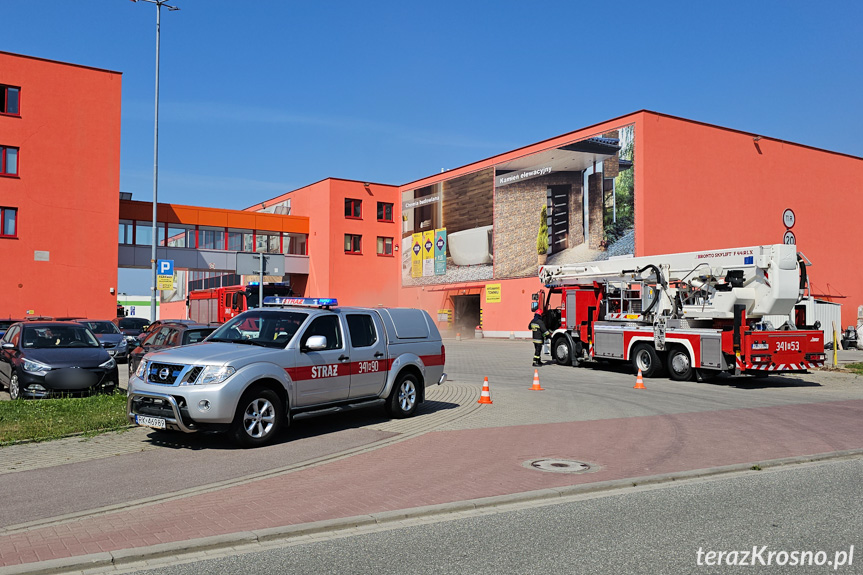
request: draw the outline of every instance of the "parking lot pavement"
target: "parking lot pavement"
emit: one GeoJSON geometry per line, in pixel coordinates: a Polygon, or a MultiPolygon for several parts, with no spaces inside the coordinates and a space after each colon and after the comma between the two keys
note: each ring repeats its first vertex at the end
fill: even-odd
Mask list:
{"type": "Polygon", "coordinates": [[[297,422],[276,446],[255,450],[234,450],[219,436],[184,436],[136,430],[143,451],[0,475],[0,493],[18,493],[22,481],[63,487],[23,493],[5,500],[0,515],[0,566],[283,526],[576,485],[863,448],[863,377],[833,371],[765,379],[723,378],[714,383],[682,383],[648,378],[645,390],[633,390],[634,376],[629,369],[546,366],[539,369],[542,391],[532,391],[531,343],[520,341],[467,340],[447,343],[448,384],[430,390],[425,412],[412,419],[391,422],[375,409],[297,422]],[[592,472],[580,474],[543,473],[526,464],[541,458],[567,458],[590,463],[592,472]],[[476,404],[483,378],[489,377],[493,405],[476,404]]]}

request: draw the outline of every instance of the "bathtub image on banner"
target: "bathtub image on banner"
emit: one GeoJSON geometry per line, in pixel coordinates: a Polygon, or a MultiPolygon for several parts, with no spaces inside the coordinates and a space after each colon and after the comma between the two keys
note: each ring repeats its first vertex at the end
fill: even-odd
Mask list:
{"type": "Polygon", "coordinates": [[[423,270],[422,273],[423,276],[435,276],[435,261],[434,257],[435,239],[435,234],[433,230],[423,232],[423,245],[422,256],[423,260],[422,265],[423,270]]]}
{"type": "Polygon", "coordinates": [[[435,230],[434,261],[434,275],[446,275],[446,228],[445,228],[435,230]]]}
{"type": "Polygon", "coordinates": [[[411,277],[416,278],[423,276],[423,262],[422,253],[423,249],[422,245],[423,241],[423,233],[415,233],[412,235],[411,254],[411,277]]]}

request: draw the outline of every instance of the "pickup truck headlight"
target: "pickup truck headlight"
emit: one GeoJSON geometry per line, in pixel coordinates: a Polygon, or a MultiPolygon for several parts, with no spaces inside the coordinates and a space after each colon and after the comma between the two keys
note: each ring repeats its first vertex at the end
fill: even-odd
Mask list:
{"type": "Polygon", "coordinates": [[[235,373],[235,368],[228,366],[205,366],[196,379],[192,382],[185,382],[180,385],[196,385],[219,384],[225,381],[235,373]]]}
{"type": "Polygon", "coordinates": [[[139,364],[135,372],[135,376],[141,379],[145,380],[145,376],[147,369],[148,361],[142,360],[139,364]]]}
{"type": "Polygon", "coordinates": [[[100,368],[107,369],[113,369],[116,365],[116,361],[112,358],[109,359],[109,360],[99,365],[100,368]]]}
{"type": "Polygon", "coordinates": [[[43,375],[50,371],[51,367],[43,363],[25,358],[23,362],[23,366],[24,371],[37,375],[43,375]]]}

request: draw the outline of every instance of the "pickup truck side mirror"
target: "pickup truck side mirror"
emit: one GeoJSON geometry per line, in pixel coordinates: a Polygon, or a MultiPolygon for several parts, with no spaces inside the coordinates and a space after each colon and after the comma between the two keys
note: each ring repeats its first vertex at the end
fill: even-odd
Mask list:
{"type": "Polygon", "coordinates": [[[327,348],[327,341],[326,336],[316,335],[308,338],[305,346],[307,350],[312,351],[319,351],[323,350],[327,348]]]}

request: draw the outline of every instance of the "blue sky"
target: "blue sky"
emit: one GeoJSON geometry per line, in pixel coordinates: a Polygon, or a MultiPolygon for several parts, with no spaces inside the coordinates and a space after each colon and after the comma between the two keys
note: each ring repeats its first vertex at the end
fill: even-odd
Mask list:
{"type": "MultiPolygon", "coordinates": [[[[643,108],[863,156],[860,114],[863,4],[840,1],[816,10],[805,2],[470,2],[341,2],[175,0],[181,11],[162,13],[160,160],[160,201],[241,208],[329,176],[400,184],[643,108]]],[[[126,0],[3,0],[2,50],[121,71],[123,75],[121,189],[143,200],[152,199],[152,173],[155,6],[126,0]]]]}

